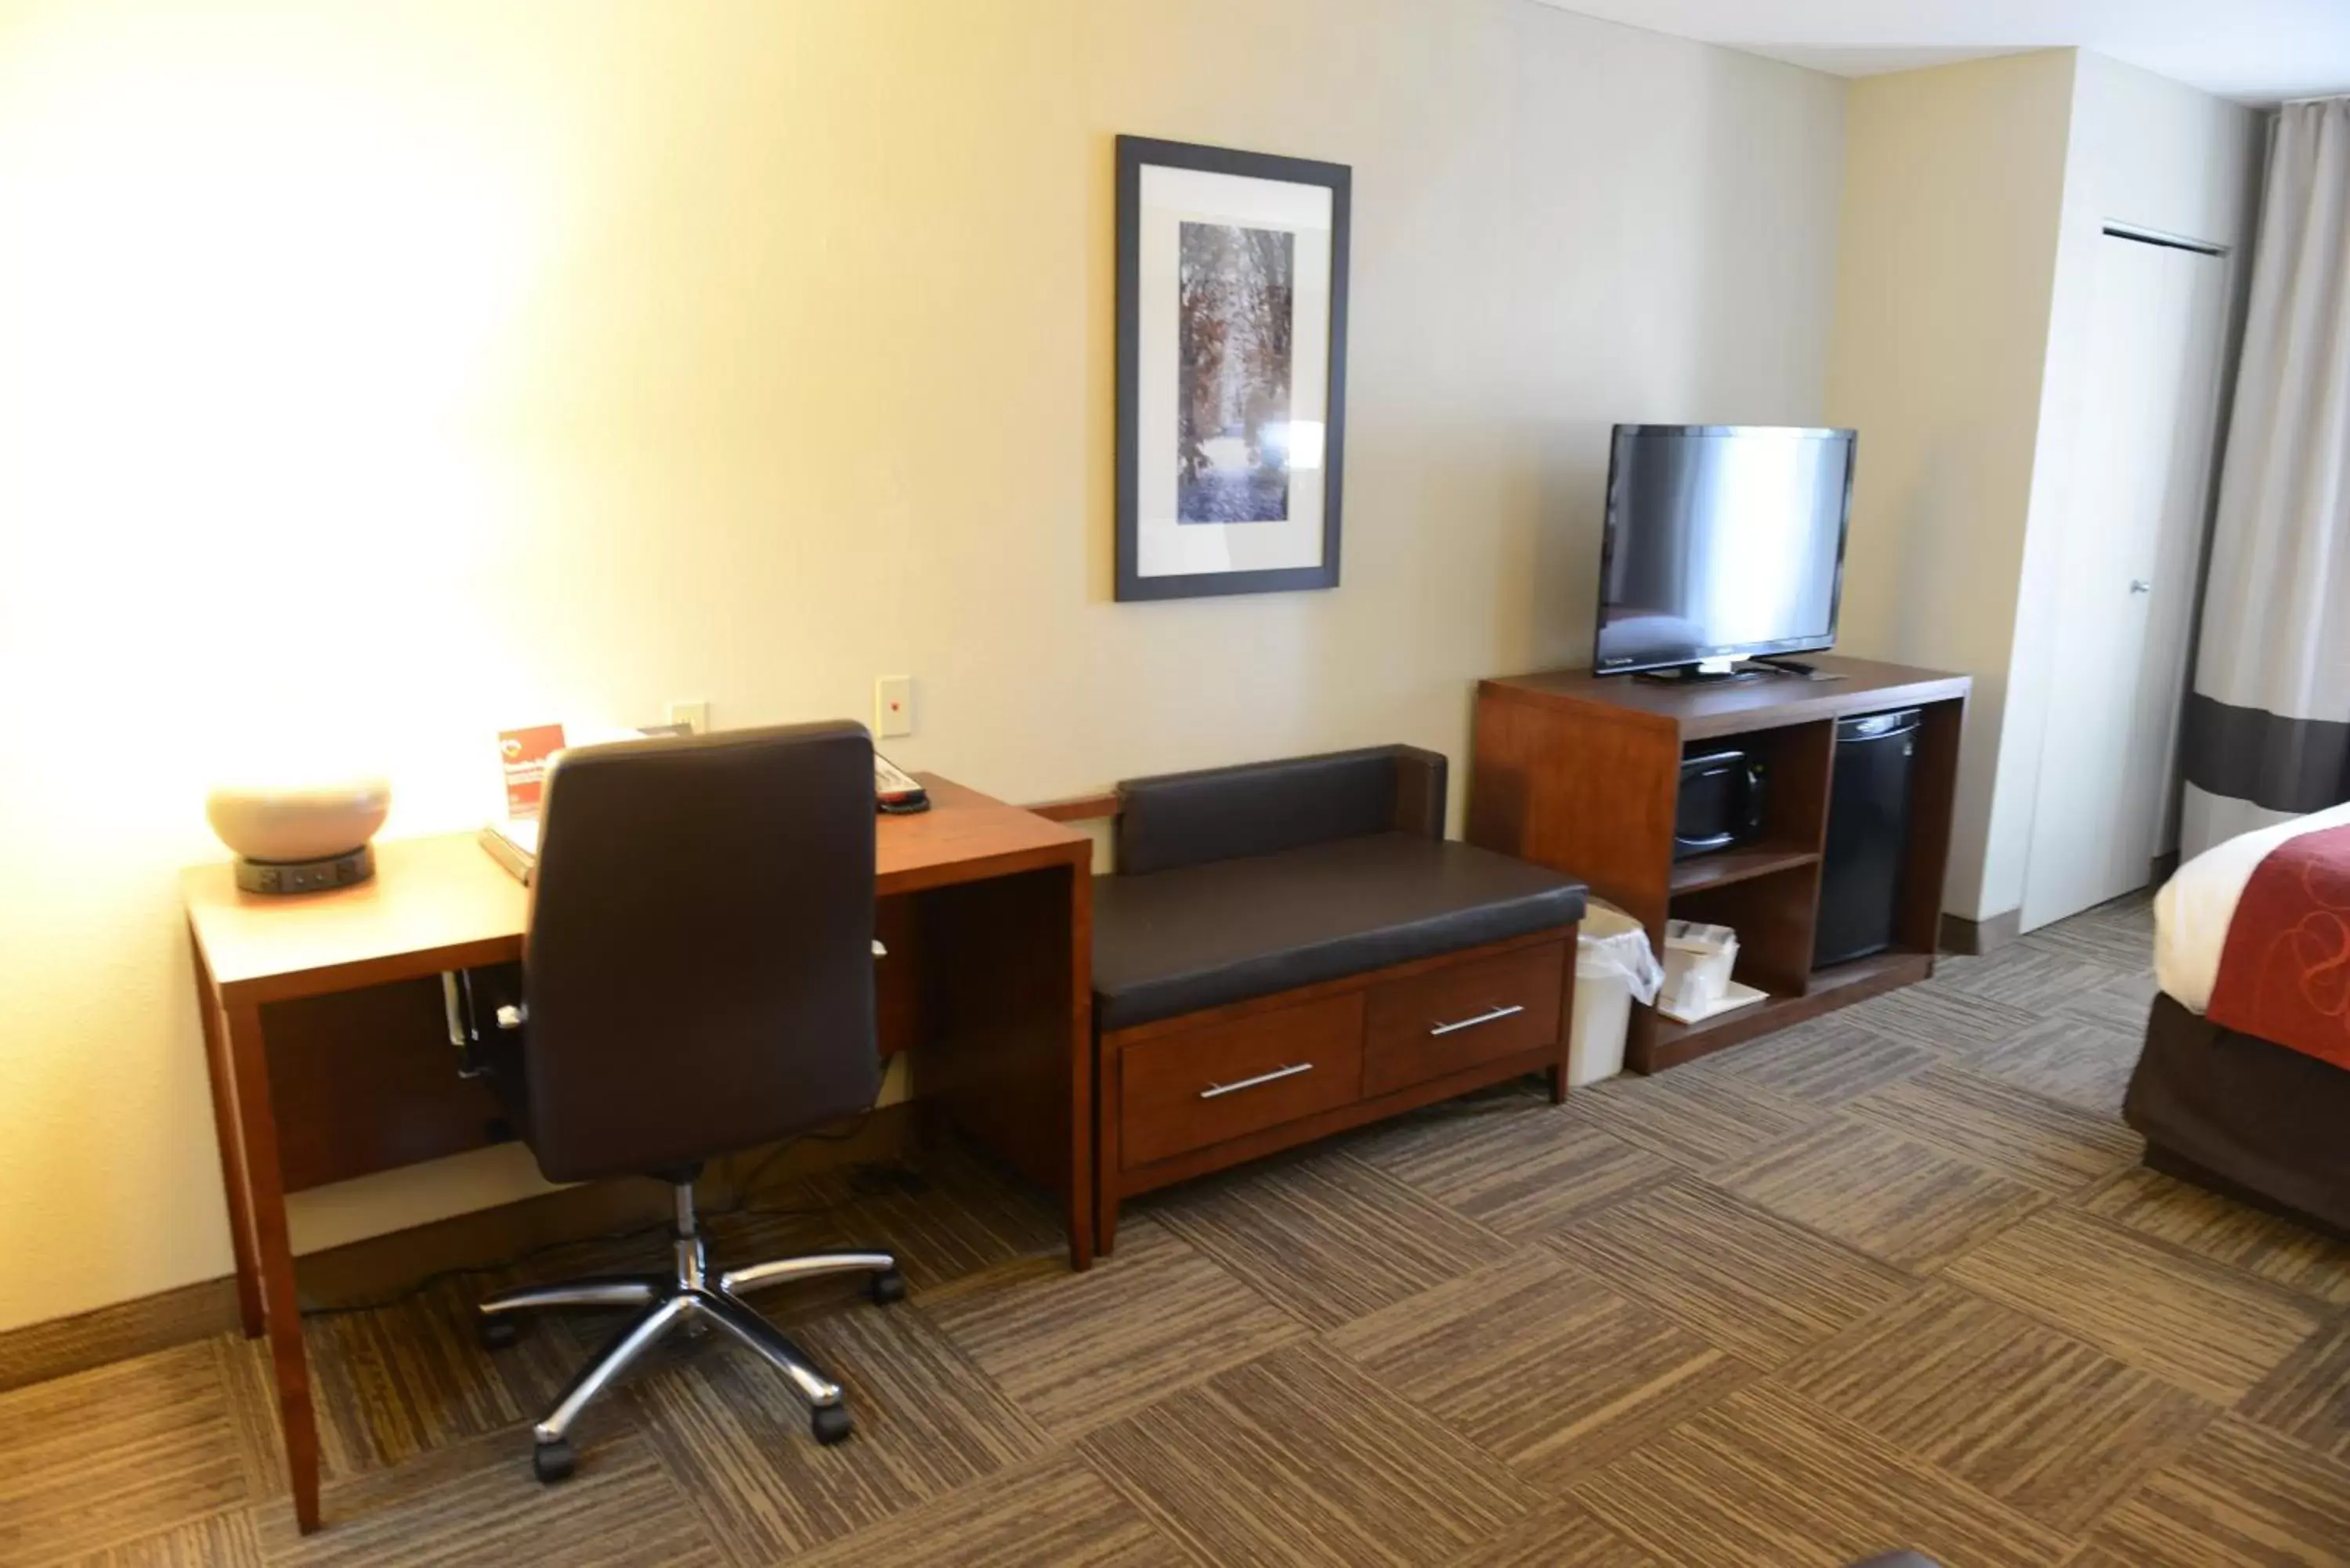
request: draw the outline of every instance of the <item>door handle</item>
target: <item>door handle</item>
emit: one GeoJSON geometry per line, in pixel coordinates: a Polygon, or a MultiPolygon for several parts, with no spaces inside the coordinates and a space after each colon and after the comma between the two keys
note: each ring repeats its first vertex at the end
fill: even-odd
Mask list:
{"type": "Polygon", "coordinates": [[[1277,1081],[1310,1071],[1315,1064],[1306,1062],[1283,1067],[1231,1084],[1213,1085],[1199,1093],[1199,1097],[1204,1100],[1277,1081]]]}
{"type": "Polygon", "coordinates": [[[1513,1004],[1495,1008],[1471,1017],[1451,1023],[1432,1025],[1428,1032],[1430,1037],[1440,1036],[1523,1012],[1523,1004],[1513,1004]]]}
{"type": "Polygon", "coordinates": [[[2150,593],[2152,584],[2148,579],[2132,579],[2129,583],[2129,592],[2136,596],[2150,593]]]}

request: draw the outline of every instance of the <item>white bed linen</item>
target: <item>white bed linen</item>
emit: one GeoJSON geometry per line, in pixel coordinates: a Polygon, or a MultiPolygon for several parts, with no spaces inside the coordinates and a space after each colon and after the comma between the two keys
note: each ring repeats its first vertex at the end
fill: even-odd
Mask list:
{"type": "Polygon", "coordinates": [[[2216,982],[2228,930],[2240,898],[2256,866],[2279,844],[2306,833],[2350,824],[2350,803],[2227,839],[2182,865],[2155,898],[2155,961],[2158,982],[2163,991],[2199,1015],[2206,1012],[2216,982]]]}

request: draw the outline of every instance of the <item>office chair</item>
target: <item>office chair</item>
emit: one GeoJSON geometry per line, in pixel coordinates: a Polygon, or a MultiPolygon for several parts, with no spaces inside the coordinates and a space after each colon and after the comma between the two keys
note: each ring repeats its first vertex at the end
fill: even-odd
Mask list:
{"type": "Polygon", "coordinates": [[[838,722],[596,746],[561,753],[546,774],[522,971],[522,1004],[499,1009],[498,1028],[479,1030],[485,1074],[547,1179],[563,1182],[648,1174],[672,1186],[672,1267],[667,1273],[589,1279],[504,1291],[478,1303],[483,1340],[494,1347],[514,1343],[520,1313],[555,1307],[640,1308],[535,1428],[534,1471],[543,1482],[565,1479],[576,1461],[567,1436],[582,1409],[672,1329],[706,1324],[773,1364],[806,1403],[816,1440],[837,1443],[852,1430],[839,1386],[741,1297],[754,1288],[827,1274],[865,1272],[877,1303],[902,1299],[905,1285],[890,1253],[836,1251],[712,1271],[696,1221],[692,1183],[708,1158],[805,1133],[872,1106],[880,1084],[874,1004],[875,814],[870,738],[859,724],[838,722]]]}

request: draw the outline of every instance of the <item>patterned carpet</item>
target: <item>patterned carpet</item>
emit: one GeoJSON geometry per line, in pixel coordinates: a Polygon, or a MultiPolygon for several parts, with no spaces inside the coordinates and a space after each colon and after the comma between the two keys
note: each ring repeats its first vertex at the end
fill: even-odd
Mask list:
{"type": "MultiPolygon", "coordinates": [[[[578,1478],[544,1490],[528,1477],[526,1428],[606,1326],[553,1318],[495,1359],[475,1348],[464,1308],[483,1282],[451,1282],[394,1308],[313,1320],[331,1528],[305,1540],[291,1530],[259,1349],[227,1335],[0,1395],[0,1559],[10,1564],[612,1563],[1363,1564],[1648,1568],[1825,1564],[1903,1543],[1960,1567],[2350,1563],[2350,1249],[2144,1169],[2116,1112],[2150,992],[2145,904],[2098,909],[1982,960],[1950,960],[1938,980],[1655,1079],[1621,1078],[1551,1108],[1531,1087],[1482,1096],[1135,1205],[1114,1258],[1082,1277],[1061,1265],[1048,1210],[965,1161],[943,1157],[918,1189],[827,1178],[799,1194],[797,1217],[739,1216],[717,1227],[721,1255],[742,1259],[841,1240],[879,1240],[904,1253],[912,1298],[884,1312],[837,1282],[761,1301],[848,1385],[859,1436],[822,1450],[776,1380],[721,1344],[681,1346],[584,1423],[578,1478]]],[[[537,1261],[535,1274],[660,1261],[659,1241],[537,1261]]]]}

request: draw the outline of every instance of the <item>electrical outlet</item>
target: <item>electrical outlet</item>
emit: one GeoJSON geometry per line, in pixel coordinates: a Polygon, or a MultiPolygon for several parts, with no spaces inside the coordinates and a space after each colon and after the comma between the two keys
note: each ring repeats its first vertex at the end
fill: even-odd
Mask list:
{"type": "Polygon", "coordinates": [[[673,701],[667,705],[667,722],[672,725],[685,725],[692,734],[707,733],[709,727],[709,703],[705,699],[688,701],[673,701]]]}
{"type": "Polygon", "coordinates": [[[913,683],[910,676],[884,676],[877,679],[875,697],[875,731],[878,737],[886,738],[908,736],[914,732],[913,683]]]}

